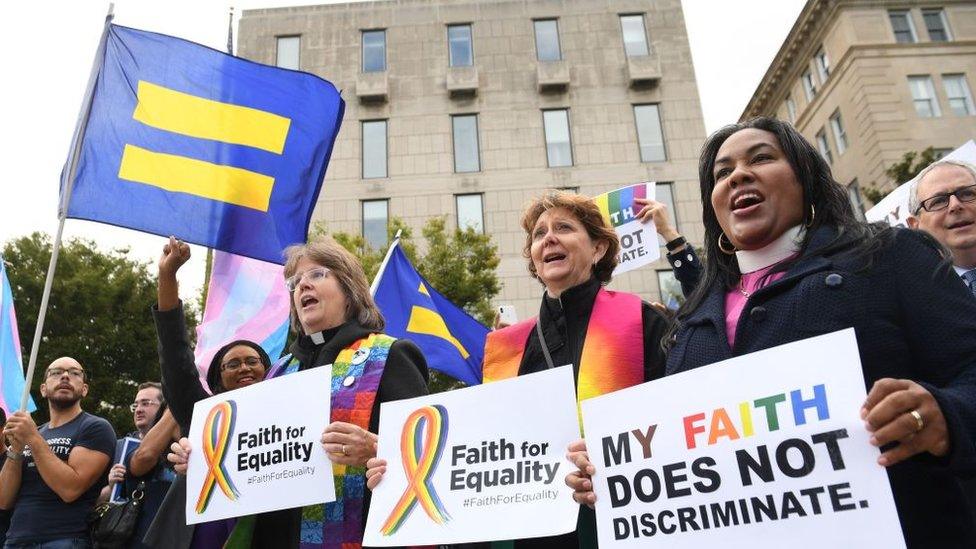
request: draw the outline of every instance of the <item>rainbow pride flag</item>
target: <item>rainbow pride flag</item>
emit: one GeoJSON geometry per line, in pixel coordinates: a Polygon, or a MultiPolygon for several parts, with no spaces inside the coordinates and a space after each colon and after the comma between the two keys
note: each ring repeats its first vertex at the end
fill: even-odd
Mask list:
{"type": "Polygon", "coordinates": [[[235,340],[246,339],[260,344],[274,361],[279,357],[285,345],[289,324],[289,293],[284,285],[283,266],[252,259],[221,251],[215,251],[203,320],[197,328],[197,343],[195,351],[195,359],[204,387],[206,387],[206,371],[216,351],[225,344],[235,340]]]}
{"type": "MultiPolygon", "coordinates": [[[[7,276],[6,265],[1,255],[0,258],[0,409],[4,410],[8,416],[18,409],[25,385],[21,348],[11,287],[7,276]]],[[[36,406],[32,398],[28,398],[28,412],[36,411],[36,406]]]]}

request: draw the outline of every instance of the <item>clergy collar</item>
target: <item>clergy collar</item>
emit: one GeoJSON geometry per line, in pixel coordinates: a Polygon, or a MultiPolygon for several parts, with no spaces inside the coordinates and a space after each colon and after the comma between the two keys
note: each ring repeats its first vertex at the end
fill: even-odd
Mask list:
{"type": "Polygon", "coordinates": [[[307,334],[307,338],[315,345],[320,345],[333,338],[342,326],[341,325],[336,327],[321,331],[307,334]]]}
{"type": "Polygon", "coordinates": [[[801,224],[787,230],[778,238],[764,247],[757,250],[739,250],[735,252],[741,274],[747,274],[764,269],[782,261],[798,253],[803,237],[804,229],[801,224]]]}

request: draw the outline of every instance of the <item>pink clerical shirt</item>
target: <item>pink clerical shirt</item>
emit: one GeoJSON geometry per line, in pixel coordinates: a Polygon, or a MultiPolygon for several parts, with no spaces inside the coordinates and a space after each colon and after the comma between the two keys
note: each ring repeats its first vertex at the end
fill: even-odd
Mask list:
{"type": "Polygon", "coordinates": [[[778,272],[763,280],[764,276],[777,265],[774,264],[764,268],[741,276],[741,285],[727,292],[725,299],[725,309],[726,331],[727,338],[730,348],[734,348],[737,325],[748,299],[739,288],[743,288],[750,295],[762,287],[782,278],[787,273],[778,272]]]}

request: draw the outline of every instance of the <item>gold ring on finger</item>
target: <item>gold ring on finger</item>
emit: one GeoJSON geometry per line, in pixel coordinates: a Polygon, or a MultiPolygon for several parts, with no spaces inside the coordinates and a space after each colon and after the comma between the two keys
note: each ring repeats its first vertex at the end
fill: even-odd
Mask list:
{"type": "Polygon", "coordinates": [[[914,409],[909,412],[909,413],[914,419],[916,423],[916,432],[923,430],[924,426],[924,422],[922,417],[918,410],[914,409]]]}

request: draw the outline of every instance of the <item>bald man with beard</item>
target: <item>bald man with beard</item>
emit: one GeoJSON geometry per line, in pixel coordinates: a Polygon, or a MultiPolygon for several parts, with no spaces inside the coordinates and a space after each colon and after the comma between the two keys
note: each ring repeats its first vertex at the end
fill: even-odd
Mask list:
{"type": "Polygon", "coordinates": [[[80,401],[89,393],[85,369],[75,359],[64,357],[56,360],[46,369],[39,393],[48,401],[50,421],[38,428],[30,415],[24,412],[13,413],[4,427],[3,433],[10,445],[6,453],[7,458],[0,473],[0,509],[13,509],[5,549],[19,549],[26,546],[35,549],[90,548],[86,519],[99,493],[99,485],[114,452],[115,434],[107,420],[82,411],[80,401]]]}

